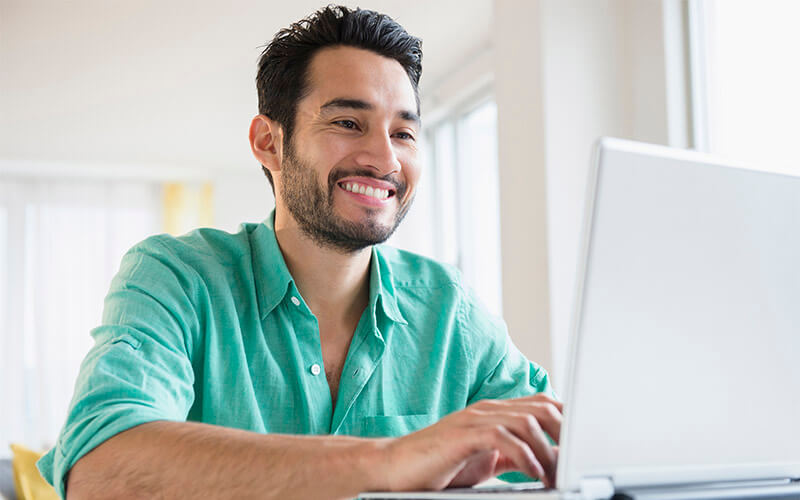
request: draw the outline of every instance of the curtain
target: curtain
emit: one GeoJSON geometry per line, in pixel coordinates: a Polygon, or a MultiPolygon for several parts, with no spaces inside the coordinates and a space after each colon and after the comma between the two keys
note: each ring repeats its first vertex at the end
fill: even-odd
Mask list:
{"type": "Polygon", "coordinates": [[[88,332],[100,322],[105,293],[125,251],[138,241],[161,230],[162,202],[162,185],[153,182],[107,181],[0,180],[0,333],[0,456],[7,455],[10,441],[44,449],[52,446],[64,421],[81,360],[93,343],[88,332]]]}

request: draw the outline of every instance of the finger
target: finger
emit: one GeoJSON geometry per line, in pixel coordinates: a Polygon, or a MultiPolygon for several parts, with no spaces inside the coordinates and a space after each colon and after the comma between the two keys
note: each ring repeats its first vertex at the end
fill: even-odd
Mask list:
{"type": "Polygon", "coordinates": [[[553,404],[551,399],[546,397],[536,399],[526,398],[521,398],[509,400],[485,400],[475,405],[474,410],[480,413],[506,413],[510,412],[517,413],[529,413],[535,416],[544,430],[556,443],[560,443],[560,431],[563,419],[561,411],[553,404]]]}
{"type": "Polygon", "coordinates": [[[544,430],[553,440],[557,445],[560,441],[560,430],[562,426],[562,422],[563,418],[561,412],[551,404],[547,403],[531,403],[529,411],[534,415],[544,430]]]}
{"type": "Polygon", "coordinates": [[[481,400],[471,405],[476,408],[485,409],[485,407],[490,407],[494,408],[507,407],[523,404],[539,403],[552,405],[559,413],[563,413],[563,404],[560,402],[544,394],[540,393],[534,395],[510,399],[491,399],[481,400]]]}
{"type": "Polygon", "coordinates": [[[483,428],[481,432],[475,432],[470,434],[477,440],[476,444],[478,449],[486,449],[488,446],[501,452],[501,461],[511,460],[515,469],[532,477],[541,479],[547,487],[551,483],[542,465],[525,441],[516,436],[508,429],[501,425],[492,425],[483,428]]]}
{"type": "Polygon", "coordinates": [[[538,421],[534,416],[528,413],[486,413],[476,418],[480,422],[489,427],[500,425],[511,431],[515,436],[525,442],[543,468],[549,480],[554,480],[555,476],[557,456],[538,421]]]}
{"type": "Polygon", "coordinates": [[[521,432],[526,434],[522,437],[532,448],[535,455],[542,465],[549,479],[554,481],[557,464],[557,456],[552,445],[545,434],[540,422],[536,417],[523,413],[521,414],[512,415],[511,423],[515,425],[513,429],[513,433],[521,432]]]}
{"type": "Polygon", "coordinates": [[[555,406],[559,411],[559,412],[563,413],[563,403],[543,393],[538,393],[530,396],[526,396],[519,398],[512,399],[506,401],[531,401],[544,402],[549,403],[555,406]]]}

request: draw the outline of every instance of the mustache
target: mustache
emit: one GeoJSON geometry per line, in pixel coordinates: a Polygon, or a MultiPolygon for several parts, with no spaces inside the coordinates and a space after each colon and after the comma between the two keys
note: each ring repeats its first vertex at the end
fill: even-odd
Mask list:
{"type": "Polygon", "coordinates": [[[358,176],[371,178],[392,184],[399,195],[402,195],[406,189],[406,183],[402,181],[398,174],[387,174],[386,176],[380,177],[375,174],[374,170],[363,168],[355,168],[353,169],[338,169],[330,171],[328,178],[329,189],[333,189],[339,180],[351,176],[358,176]]]}

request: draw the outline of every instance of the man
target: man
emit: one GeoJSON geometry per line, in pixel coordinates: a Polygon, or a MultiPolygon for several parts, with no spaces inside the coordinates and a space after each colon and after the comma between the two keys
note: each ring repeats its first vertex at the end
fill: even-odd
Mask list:
{"type": "Polygon", "coordinates": [[[387,16],[369,11],[329,7],[279,33],[262,54],[257,81],[260,113],[251,123],[249,142],[276,192],[276,210],[263,224],[245,224],[237,235],[204,229],[180,238],[157,236],[140,243],[127,254],[107,296],[102,326],[91,332],[97,342],[82,366],[68,419],[56,446],[39,463],[44,475],[68,498],[252,498],[347,498],[365,490],[441,489],[449,485],[470,485],[506,471],[520,471],[553,485],[560,425],[560,405],[552,399],[547,373],[525,359],[511,343],[502,324],[485,313],[452,269],[415,255],[375,245],[390,237],[413,201],[420,170],[417,147],[420,125],[417,86],[421,70],[421,44],[387,16]]]}

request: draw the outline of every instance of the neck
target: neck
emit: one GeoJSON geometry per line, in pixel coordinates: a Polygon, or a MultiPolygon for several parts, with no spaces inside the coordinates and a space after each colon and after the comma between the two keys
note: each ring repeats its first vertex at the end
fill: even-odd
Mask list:
{"type": "Polygon", "coordinates": [[[316,316],[344,323],[357,322],[369,300],[369,274],[371,255],[371,248],[367,248],[351,253],[344,253],[333,248],[319,245],[302,232],[296,221],[287,212],[276,210],[274,227],[277,241],[285,261],[298,289],[306,302],[316,316]]]}

